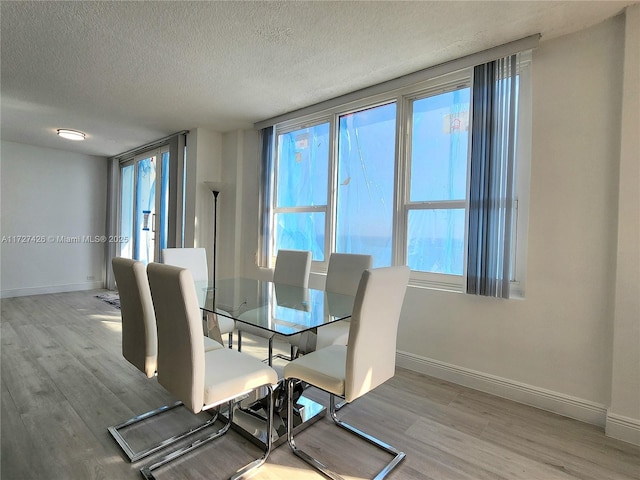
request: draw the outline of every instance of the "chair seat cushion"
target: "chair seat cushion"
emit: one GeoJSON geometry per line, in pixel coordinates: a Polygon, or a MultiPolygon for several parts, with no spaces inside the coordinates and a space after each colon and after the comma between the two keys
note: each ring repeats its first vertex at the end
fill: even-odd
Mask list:
{"type": "Polygon", "coordinates": [[[206,352],[205,356],[204,405],[216,405],[237,397],[240,393],[249,391],[267,384],[275,385],[278,381],[278,376],[275,370],[262,362],[246,354],[227,348],[223,348],[206,352]]]}
{"type": "Polygon", "coordinates": [[[293,378],[307,382],[319,388],[339,396],[344,396],[345,392],[346,359],[347,347],[342,345],[332,345],[303,356],[287,364],[284,369],[284,377],[288,379],[293,378]]]}
{"type": "Polygon", "coordinates": [[[220,343],[208,337],[204,336],[203,338],[204,342],[204,348],[205,352],[218,349],[225,348],[220,343]]]}

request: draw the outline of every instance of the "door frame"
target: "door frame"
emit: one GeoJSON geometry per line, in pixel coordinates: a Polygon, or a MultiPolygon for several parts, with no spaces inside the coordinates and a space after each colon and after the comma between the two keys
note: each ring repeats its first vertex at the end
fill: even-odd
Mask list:
{"type": "MultiPolygon", "coordinates": [[[[170,174],[170,170],[164,173],[163,156],[166,153],[170,155],[170,150],[169,145],[165,145],[158,148],[151,149],[119,163],[118,199],[117,222],[119,232],[121,231],[122,223],[122,193],[123,188],[122,177],[122,170],[127,167],[133,166],[133,175],[132,210],[133,210],[131,231],[133,238],[132,257],[136,258],[136,245],[139,240],[137,208],[138,196],[137,194],[138,182],[139,163],[144,160],[155,157],[155,175],[154,212],[149,220],[150,226],[150,231],[154,238],[153,258],[148,260],[157,262],[161,257],[160,227],[163,221],[161,217],[162,213],[161,207],[163,178],[165,174],[170,174]]],[[[121,245],[119,242],[116,252],[117,257],[121,255],[121,245]]]]}

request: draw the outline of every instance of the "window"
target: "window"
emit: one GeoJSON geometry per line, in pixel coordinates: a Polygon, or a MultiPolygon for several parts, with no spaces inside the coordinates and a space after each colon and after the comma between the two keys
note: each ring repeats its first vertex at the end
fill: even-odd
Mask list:
{"type": "Polygon", "coordinates": [[[410,101],[410,140],[408,160],[409,164],[409,186],[405,206],[407,218],[406,251],[406,263],[413,271],[462,276],[464,272],[465,242],[465,216],[467,197],[467,178],[469,146],[470,87],[462,87],[446,92],[429,95],[410,101]]]}
{"type": "Polygon", "coordinates": [[[120,234],[124,241],[119,246],[119,256],[140,260],[145,264],[158,259],[161,251],[166,248],[169,235],[168,225],[169,209],[169,163],[170,155],[168,147],[163,147],[137,156],[121,164],[120,219],[120,234]]]}
{"type": "MultiPolygon", "coordinates": [[[[472,124],[473,68],[466,68],[434,79],[326,110],[316,116],[310,115],[275,125],[273,169],[271,195],[265,202],[271,206],[271,228],[270,257],[274,258],[278,249],[299,249],[313,251],[313,272],[325,271],[330,252],[372,254],[375,267],[406,263],[412,270],[411,284],[465,292],[468,254],[472,124]]],[[[527,214],[530,111],[528,60],[518,65],[517,135],[514,208],[511,241],[511,283],[522,291],[523,285],[527,214]]]]}
{"type": "Polygon", "coordinates": [[[338,171],[336,184],[335,247],[331,250],[341,253],[351,253],[370,254],[374,259],[374,267],[392,265],[393,214],[394,210],[394,187],[396,128],[396,103],[383,105],[342,115],[337,119],[339,124],[337,166],[338,171]]]}
{"type": "Polygon", "coordinates": [[[313,260],[323,262],[327,248],[325,244],[326,237],[329,155],[329,123],[321,123],[316,125],[279,134],[277,138],[277,150],[275,202],[274,215],[275,247],[274,253],[281,249],[311,250],[313,260]]]}

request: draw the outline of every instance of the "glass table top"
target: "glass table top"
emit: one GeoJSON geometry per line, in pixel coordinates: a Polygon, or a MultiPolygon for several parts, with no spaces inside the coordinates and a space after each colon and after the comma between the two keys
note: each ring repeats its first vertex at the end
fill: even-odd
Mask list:
{"type": "Polygon", "coordinates": [[[275,283],[268,281],[245,278],[233,278],[231,279],[217,279],[215,288],[202,282],[196,282],[196,290],[201,308],[238,321],[287,336],[295,334],[350,317],[352,312],[355,297],[336,293],[275,283]]]}

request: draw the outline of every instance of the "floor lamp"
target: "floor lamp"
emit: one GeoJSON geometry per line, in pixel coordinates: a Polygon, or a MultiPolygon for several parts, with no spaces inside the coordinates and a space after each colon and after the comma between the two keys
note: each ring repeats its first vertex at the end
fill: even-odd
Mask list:
{"type": "Polygon", "coordinates": [[[216,247],[217,237],[217,206],[218,196],[220,193],[223,184],[219,182],[204,182],[211,191],[213,195],[214,201],[214,216],[213,239],[213,259],[212,264],[213,280],[212,284],[215,290],[216,282],[217,253],[216,247]]]}
{"type": "MultiPolygon", "coordinates": [[[[215,310],[216,280],[217,258],[217,216],[218,218],[217,207],[218,197],[222,189],[223,184],[219,182],[204,182],[207,187],[212,192],[214,201],[213,235],[212,275],[212,286],[211,290],[212,300],[212,306],[215,310]]],[[[211,337],[213,333],[213,338],[218,340],[222,345],[221,333],[216,314],[214,313],[206,313],[206,317],[207,328],[211,337]],[[212,322],[210,325],[210,319],[212,322]]],[[[231,348],[232,342],[232,334],[230,331],[229,336],[229,348],[231,348]]]]}

